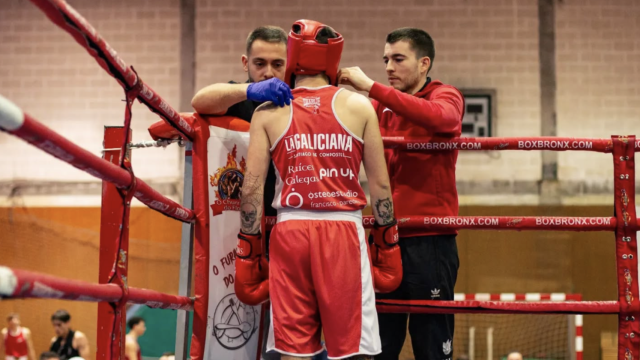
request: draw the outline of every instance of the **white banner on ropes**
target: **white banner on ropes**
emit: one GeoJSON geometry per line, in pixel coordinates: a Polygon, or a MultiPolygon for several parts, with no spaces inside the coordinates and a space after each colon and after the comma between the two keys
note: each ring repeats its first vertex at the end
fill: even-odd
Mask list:
{"type": "Polygon", "coordinates": [[[248,132],[241,132],[210,126],[210,137],[208,141],[208,164],[210,244],[208,323],[207,327],[210,332],[205,345],[205,359],[210,360],[256,360],[260,331],[261,308],[245,305],[238,300],[234,292],[234,284],[235,250],[240,223],[239,215],[241,186],[245,170],[249,137],[248,132]]]}

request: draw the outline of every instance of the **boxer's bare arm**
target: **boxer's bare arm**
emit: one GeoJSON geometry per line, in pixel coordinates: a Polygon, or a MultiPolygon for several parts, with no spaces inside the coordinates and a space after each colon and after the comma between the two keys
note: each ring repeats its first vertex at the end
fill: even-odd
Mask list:
{"type": "Polygon", "coordinates": [[[194,110],[200,114],[221,115],[225,113],[229,107],[242,101],[247,100],[247,89],[249,84],[216,83],[199,90],[193,98],[191,103],[194,110]]]}
{"type": "Polygon", "coordinates": [[[75,343],[71,345],[79,352],[80,356],[81,357],[85,359],[90,359],[90,349],[88,340],[86,336],[86,335],[79,331],[76,331],[74,335],[73,343],[75,343]]]}
{"type": "Polygon", "coordinates": [[[366,119],[363,138],[364,142],[364,149],[363,162],[368,181],[372,208],[374,216],[378,224],[383,225],[391,223],[395,217],[394,213],[390,182],[384,155],[384,148],[380,131],[377,115],[371,103],[367,101],[368,102],[359,104],[358,109],[362,117],[366,119]]]}
{"type": "Polygon", "coordinates": [[[270,143],[265,126],[268,121],[277,115],[277,111],[273,109],[276,107],[270,103],[266,103],[256,109],[251,121],[250,134],[250,140],[248,149],[246,170],[242,188],[241,212],[241,228],[244,233],[251,234],[257,234],[260,230],[263,208],[264,185],[271,157],[270,154],[270,143]]]}
{"type": "Polygon", "coordinates": [[[125,341],[125,353],[129,360],[137,360],[137,354],[138,348],[136,342],[132,340],[129,336],[126,336],[125,341]]]}
{"type": "Polygon", "coordinates": [[[0,354],[1,356],[5,356],[5,353],[4,344],[7,332],[7,328],[3,328],[0,332],[0,337],[2,341],[0,341],[0,354]]]}
{"type": "Polygon", "coordinates": [[[30,329],[23,327],[23,333],[24,333],[28,348],[29,359],[32,360],[36,360],[36,356],[35,349],[33,342],[32,335],[30,329]]]}

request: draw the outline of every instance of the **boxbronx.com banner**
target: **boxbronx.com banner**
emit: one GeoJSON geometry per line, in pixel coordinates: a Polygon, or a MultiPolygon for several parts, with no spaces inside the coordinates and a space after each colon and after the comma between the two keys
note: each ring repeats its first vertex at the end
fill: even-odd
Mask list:
{"type": "MultiPolygon", "coordinates": [[[[459,218],[451,217],[442,217],[438,218],[434,217],[424,217],[424,225],[447,225],[470,226],[500,226],[500,219],[491,217],[459,218]]],[[[611,225],[612,218],[541,218],[528,218],[529,221],[533,220],[536,226],[562,226],[593,225],[611,225]]],[[[518,223],[526,219],[522,218],[514,218],[507,221],[507,224],[512,223],[518,223]]]]}
{"type": "MultiPolygon", "coordinates": [[[[534,229],[538,230],[551,229],[562,230],[564,229],[581,231],[586,230],[599,231],[614,230],[616,223],[615,218],[609,217],[495,217],[481,216],[477,217],[473,216],[453,217],[421,216],[413,216],[398,219],[398,225],[402,228],[472,229],[509,229],[509,228],[521,230],[526,229],[534,229]]],[[[373,216],[364,216],[363,223],[366,228],[372,227],[375,220],[373,216]]]]}
{"type": "MultiPolygon", "coordinates": [[[[531,141],[517,141],[515,146],[510,146],[510,148],[527,149],[593,149],[593,141],[568,141],[538,140],[533,140],[531,141]]],[[[418,150],[422,149],[427,150],[454,150],[458,149],[483,150],[482,142],[470,141],[466,142],[462,140],[455,142],[411,142],[407,143],[407,150],[418,150]]],[[[636,148],[640,148],[640,140],[635,144],[636,148]]],[[[508,146],[505,145],[511,145],[504,143],[503,148],[508,146]]]]}
{"type": "MultiPolygon", "coordinates": [[[[410,151],[436,151],[459,150],[573,150],[577,150],[601,152],[611,152],[613,148],[612,140],[604,139],[587,139],[569,138],[547,139],[533,139],[529,140],[525,139],[499,138],[467,138],[445,139],[431,139],[428,141],[399,137],[384,137],[385,145],[394,148],[398,147],[405,148],[410,151]]],[[[640,140],[635,140],[633,144],[636,151],[640,150],[640,140]]]]}

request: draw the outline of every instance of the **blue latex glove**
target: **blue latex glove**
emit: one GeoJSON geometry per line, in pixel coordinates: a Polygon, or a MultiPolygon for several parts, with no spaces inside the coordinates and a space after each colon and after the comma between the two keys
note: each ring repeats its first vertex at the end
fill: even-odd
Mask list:
{"type": "Polygon", "coordinates": [[[290,103],[293,98],[290,87],[284,82],[276,78],[270,78],[272,79],[250,84],[247,89],[247,99],[258,102],[271,101],[275,104],[282,107],[285,105],[290,105],[290,103]]]}

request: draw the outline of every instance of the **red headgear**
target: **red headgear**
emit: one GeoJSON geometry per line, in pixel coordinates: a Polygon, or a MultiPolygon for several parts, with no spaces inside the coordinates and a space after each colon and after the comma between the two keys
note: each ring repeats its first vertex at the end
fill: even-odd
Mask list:
{"type": "Polygon", "coordinates": [[[341,35],[336,32],[337,38],[332,38],[328,39],[328,44],[321,44],[317,42],[316,37],[319,31],[328,26],[313,20],[298,20],[293,25],[288,37],[287,54],[287,63],[285,77],[285,82],[293,88],[292,78],[292,74],[301,75],[314,75],[324,72],[329,78],[330,84],[337,85],[337,76],[343,45],[343,39],[341,35]]]}

